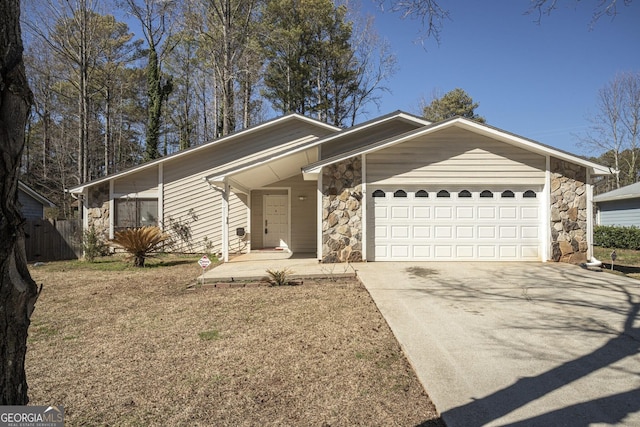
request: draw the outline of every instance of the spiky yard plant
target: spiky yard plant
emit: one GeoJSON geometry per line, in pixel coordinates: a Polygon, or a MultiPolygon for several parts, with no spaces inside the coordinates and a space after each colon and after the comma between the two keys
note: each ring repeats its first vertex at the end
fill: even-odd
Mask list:
{"type": "Polygon", "coordinates": [[[266,271],[269,276],[269,281],[272,286],[284,286],[290,284],[290,277],[293,272],[290,268],[283,268],[282,270],[268,269],[266,271]]]}
{"type": "Polygon", "coordinates": [[[114,244],[121,247],[133,257],[133,265],[137,267],[144,267],[146,258],[152,253],[158,250],[169,236],[156,226],[143,226],[145,227],[126,229],[115,233],[115,237],[110,241],[114,244]]]}

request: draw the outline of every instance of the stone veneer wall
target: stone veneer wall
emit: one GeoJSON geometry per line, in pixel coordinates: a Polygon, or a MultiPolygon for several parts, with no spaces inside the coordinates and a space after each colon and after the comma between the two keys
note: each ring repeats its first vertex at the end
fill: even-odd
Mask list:
{"type": "Polygon", "coordinates": [[[99,186],[92,187],[89,191],[87,206],[88,223],[89,227],[94,226],[97,233],[102,234],[106,241],[109,236],[109,219],[110,215],[109,204],[109,184],[107,183],[99,186]]]}
{"type": "Polygon", "coordinates": [[[363,260],[362,251],[362,166],[360,157],[354,157],[333,165],[328,166],[323,169],[322,184],[322,192],[323,196],[322,205],[322,225],[323,263],[344,262],[355,262],[363,260]]]}
{"type": "Polygon", "coordinates": [[[588,242],[587,237],[587,197],[586,168],[551,157],[550,165],[551,169],[551,256],[552,260],[557,262],[580,263],[587,261],[588,242]]]}

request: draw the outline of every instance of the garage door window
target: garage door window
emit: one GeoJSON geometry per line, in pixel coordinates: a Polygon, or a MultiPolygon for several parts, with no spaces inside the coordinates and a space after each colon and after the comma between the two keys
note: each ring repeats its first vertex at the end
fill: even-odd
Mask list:
{"type": "Polygon", "coordinates": [[[459,192],[458,195],[459,198],[470,198],[472,197],[471,192],[470,192],[467,190],[463,190],[459,192]]]}
{"type": "Polygon", "coordinates": [[[514,192],[510,190],[505,190],[507,191],[502,192],[501,197],[504,198],[514,198],[515,196],[514,192]]]}
{"type": "Polygon", "coordinates": [[[415,195],[416,198],[428,198],[428,192],[424,190],[420,190],[416,192],[415,195]]]}
{"type": "Polygon", "coordinates": [[[397,198],[406,198],[407,196],[407,195],[406,191],[402,190],[398,190],[394,192],[394,197],[397,198]]]}
{"type": "Polygon", "coordinates": [[[528,190],[524,192],[523,195],[524,198],[536,198],[537,195],[536,194],[533,190],[528,190]]]}
{"type": "Polygon", "coordinates": [[[372,197],[385,197],[385,192],[381,190],[375,190],[372,195],[372,197]]]}
{"type": "Polygon", "coordinates": [[[493,194],[492,192],[488,190],[485,190],[480,193],[480,198],[493,198],[493,194]]]}
{"type": "Polygon", "coordinates": [[[445,190],[442,190],[438,192],[437,195],[438,198],[448,198],[450,197],[450,193],[449,192],[445,190]]]}

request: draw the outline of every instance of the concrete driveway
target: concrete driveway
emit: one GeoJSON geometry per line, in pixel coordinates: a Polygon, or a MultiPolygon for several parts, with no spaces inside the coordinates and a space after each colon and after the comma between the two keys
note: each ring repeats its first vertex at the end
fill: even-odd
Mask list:
{"type": "Polygon", "coordinates": [[[640,425],[640,282],[603,272],[591,272],[572,265],[551,263],[364,263],[353,266],[404,349],[417,374],[448,426],[549,426],[640,425]]]}

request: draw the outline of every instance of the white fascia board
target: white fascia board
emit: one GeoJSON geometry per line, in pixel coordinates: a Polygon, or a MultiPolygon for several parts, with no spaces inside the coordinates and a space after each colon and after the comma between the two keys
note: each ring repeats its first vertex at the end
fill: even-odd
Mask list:
{"type": "Polygon", "coordinates": [[[275,155],[254,163],[244,165],[240,165],[234,168],[230,168],[226,170],[223,169],[216,173],[203,177],[207,181],[219,181],[228,176],[246,171],[254,168],[268,164],[272,162],[314,147],[311,145],[302,145],[292,150],[287,150],[277,155],[275,155]]]}
{"type": "Polygon", "coordinates": [[[367,154],[426,135],[454,126],[469,130],[475,133],[483,135],[545,156],[548,155],[587,167],[591,169],[591,175],[608,175],[612,173],[608,168],[541,144],[506,132],[493,127],[475,122],[468,119],[458,117],[457,118],[434,124],[426,128],[421,128],[404,134],[398,137],[394,137],[372,144],[367,148],[355,150],[309,165],[303,169],[303,173],[319,173],[322,167],[331,164],[359,155],[367,154]]]}
{"type": "Polygon", "coordinates": [[[591,175],[609,175],[613,173],[609,168],[578,157],[572,154],[568,153],[543,145],[539,143],[504,131],[490,126],[485,125],[463,118],[458,118],[451,122],[458,126],[492,138],[497,139],[539,154],[546,155],[550,155],[557,158],[581,165],[591,169],[591,175]]]}
{"type": "Polygon", "coordinates": [[[140,171],[166,161],[173,160],[189,154],[203,150],[237,138],[243,136],[258,132],[266,128],[285,121],[296,119],[337,132],[341,130],[341,128],[316,120],[297,114],[289,114],[237,132],[199,146],[175,153],[166,157],[160,158],[112,175],[85,183],[79,186],[73,187],[66,191],[75,194],[83,193],[84,189],[113,179],[117,179],[140,171]]]}
{"type": "Polygon", "coordinates": [[[319,172],[312,173],[304,172],[303,173],[303,180],[306,181],[317,181],[319,176],[319,172]]]}

